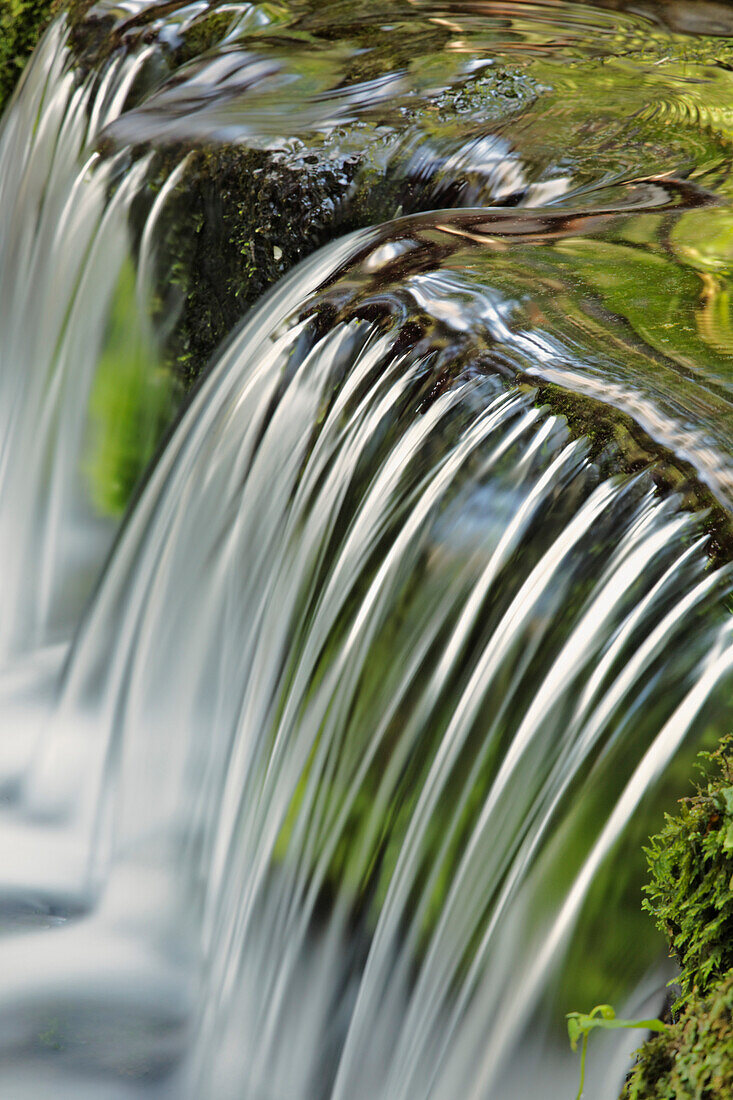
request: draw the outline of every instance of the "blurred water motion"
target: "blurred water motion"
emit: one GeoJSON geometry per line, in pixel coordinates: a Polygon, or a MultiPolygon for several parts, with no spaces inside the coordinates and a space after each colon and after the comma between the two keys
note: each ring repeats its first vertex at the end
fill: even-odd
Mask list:
{"type": "MultiPolygon", "coordinates": [[[[59,19],[41,44],[0,128],[0,1028],[4,1096],[245,1100],[569,1097],[578,1070],[563,1035],[563,1012],[608,1000],[634,1014],[660,1011],[670,963],[640,904],[644,840],[688,786],[693,755],[731,727],[730,511],[733,506],[730,274],[733,26],[726,6],[657,0],[589,6],[556,2],[162,4],[99,2],[70,33],[59,19]]],[[[587,1095],[613,1100],[635,1036],[597,1045],[587,1095]]]]}

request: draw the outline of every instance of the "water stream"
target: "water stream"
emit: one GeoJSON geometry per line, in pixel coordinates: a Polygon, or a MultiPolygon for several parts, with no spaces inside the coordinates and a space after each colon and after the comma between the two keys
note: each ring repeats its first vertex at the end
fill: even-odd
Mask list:
{"type": "MultiPolygon", "coordinates": [[[[552,3],[248,4],[195,5],[102,2],[86,17],[95,41],[115,47],[81,63],[62,17],[45,34],[0,127],[0,1095],[125,1100],[428,1100],[571,1097],[578,1071],[564,1034],[564,1012],[607,1000],[633,1014],[660,1012],[672,964],[640,902],[644,841],[689,786],[693,755],[730,728],[733,673],[729,516],[733,501],[730,290],[733,23],[713,4],[695,27],[675,3],[581,5],[552,3]],[[272,216],[239,240],[233,275],[220,228],[231,216],[222,176],[204,179],[207,162],[247,172],[238,218],[276,194],[272,216]],[[308,195],[321,187],[304,235],[291,222],[308,195]],[[216,317],[204,333],[196,303],[217,301],[216,317]]],[[[597,1044],[585,1095],[614,1100],[637,1036],[597,1044]]]]}

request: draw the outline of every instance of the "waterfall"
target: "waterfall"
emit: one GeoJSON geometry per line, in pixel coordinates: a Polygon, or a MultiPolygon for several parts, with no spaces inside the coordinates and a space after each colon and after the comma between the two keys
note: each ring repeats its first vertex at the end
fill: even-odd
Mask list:
{"type": "MultiPolygon", "coordinates": [[[[101,151],[99,137],[135,126],[130,97],[155,48],[111,56],[99,73],[76,79],[59,21],[41,42],[0,130],[0,793],[0,1038],[7,1097],[29,1100],[46,1087],[59,1097],[237,1100],[403,1100],[571,1095],[577,1067],[561,1033],[577,966],[573,948],[614,938],[609,883],[625,882],[630,830],[652,830],[666,782],[676,790],[704,731],[722,731],[733,680],[732,571],[709,560],[708,516],[665,491],[648,456],[624,468],[616,440],[600,449],[537,398],[537,380],[608,387],[651,435],[663,420],[664,442],[723,500],[731,466],[710,444],[702,398],[700,424],[690,424],[656,378],[643,376],[638,346],[624,359],[621,339],[595,346],[576,318],[519,325],[523,263],[560,237],[569,252],[616,217],[600,200],[571,211],[422,212],[339,236],[281,277],[222,343],[159,450],[160,427],[141,420],[145,458],[124,515],[102,507],[94,478],[95,398],[113,352],[118,386],[142,386],[148,408],[162,391],[160,420],[172,421],[179,393],[162,390],[164,349],[154,310],[161,221],[186,165],[178,163],[132,230],[152,159],[124,145],[101,151]],[[490,264],[473,260],[483,235],[491,238],[490,264]]],[[[621,1009],[660,1008],[669,967],[653,937],[610,959],[621,1009]]],[[[589,1096],[614,1099],[634,1037],[606,1044],[590,1067],[589,1096]]],[[[662,217],[697,203],[672,183],[628,184],[639,217],[662,217]]],[[[564,196],[567,180],[552,189],[528,183],[532,203],[564,196]]]]}
{"type": "Polygon", "coordinates": [[[3,655],[60,640],[72,629],[81,601],[79,595],[68,609],[63,606],[84,583],[83,576],[97,572],[110,542],[102,526],[85,514],[76,482],[85,425],[85,405],[102,342],[107,309],[127,249],[123,210],[138,180],[134,172],[108,205],[105,199],[115,162],[94,169],[93,141],[104,124],[120,112],[138,65],[120,64],[100,88],[78,87],[68,66],[60,28],[56,27],[45,41],[14,110],[7,115],[0,137],[2,222],[0,244],[4,259],[0,287],[2,339],[0,370],[2,433],[1,491],[2,569],[5,593],[0,648],[3,655]],[[79,555],[94,555],[89,563],[79,555]]]}

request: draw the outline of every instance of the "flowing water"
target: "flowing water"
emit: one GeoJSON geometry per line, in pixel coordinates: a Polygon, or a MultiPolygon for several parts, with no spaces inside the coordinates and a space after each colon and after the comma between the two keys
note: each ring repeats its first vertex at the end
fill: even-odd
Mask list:
{"type": "MultiPolygon", "coordinates": [[[[733,139],[733,20],[725,4],[640,3],[475,2],[192,4],[102,2],[71,35],[60,18],[41,42],[0,127],[0,1096],[130,1100],[394,1100],[574,1096],[578,1068],[564,1037],[564,1013],[606,1000],[633,1014],[660,1012],[672,964],[640,902],[644,841],[689,786],[693,754],[728,731],[733,663],[729,517],[733,502],[730,143],[733,139]],[[231,260],[232,208],[242,231],[231,260]]],[[[617,1097],[636,1036],[597,1043],[585,1095],[617,1097]]]]}

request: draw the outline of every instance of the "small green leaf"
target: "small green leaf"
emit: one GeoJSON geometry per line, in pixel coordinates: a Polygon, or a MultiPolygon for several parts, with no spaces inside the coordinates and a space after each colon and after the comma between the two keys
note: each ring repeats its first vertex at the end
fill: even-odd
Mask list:
{"type": "Polygon", "coordinates": [[[723,841],[723,846],[724,850],[729,851],[733,849],[733,821],[728,826],[725,837],[723,841]]]}
{"type": "Polygon", "coordinates": [[[724,800],[726,812],[733,815],[733,787],[721,789],[720,794],[724,800]]]}
{"type": "Polygon", "coordinates": [[[569,1036],[572,1050],[576,1052],[578,1041],[582,1037],[583,1042],[581,1056],[580,1087],[576,1100],[581,1100],[584,1088],[586,1051],[589,1034],[596,1029],[612,1030],[625,1029],[641,1029],[659,1033],[667,1031],[667,1025],[656,1019],[633,1020],[617,1018],[611,1005],[599,1005],[594,1007],[590,1014],[570,1013],[566,1016],[569,1036]]]}
{"type": "Polygon", "coordinates": [[[594,1029],[614,1030],[623,1029],[640,1029],[658,1032],[662,1032],[666,1030],[666,1025],[657,1019],[647,1020],[629,1020],[616,1018],[612,1019],[607,1019],[595,1019],[592,1021],[594,1029]]]}
{"type": "Polygon", "coordinates": [[[577,1019],[569,1016],[568,1019],[568,1033],[572,1050],[577,1051],[577,1044],[582,1034],[582,1030],[577,1019]]]}

